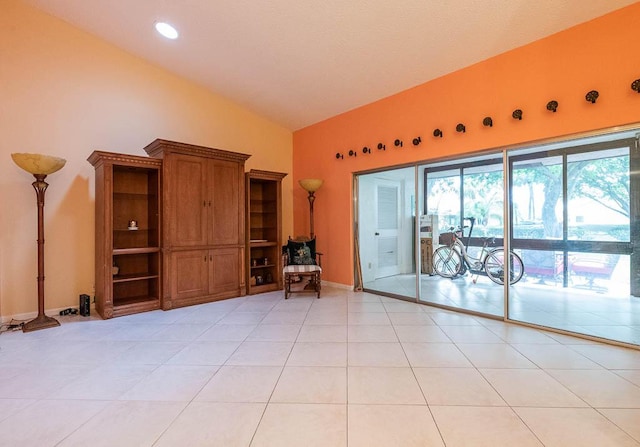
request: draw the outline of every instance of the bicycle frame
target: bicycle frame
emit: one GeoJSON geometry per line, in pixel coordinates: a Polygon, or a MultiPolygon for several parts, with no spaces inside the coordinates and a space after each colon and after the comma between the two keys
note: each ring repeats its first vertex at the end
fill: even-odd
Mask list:
{"type": "Polygon", "coordinates": [[[446,278],[454,278],[464,275],[467,271],[474,275],[473,284],[479,275],[487,276],[493,283],[504,284],[504,262],[510,262],[510,274],[509,283],[514,284],[520,280],[524,272],[524,266],[520,257],[512,251],[505,255],[504,248],[500,247],[488,247],[495,238],[482,238],[483,242],[478,258],[469,255],[468,248],[476,218],[464,218],[471,223],[469,233],[466,237],[466,245],[464,241],[464,229],[469,227],[463,224],[456,229],[451,226],[451,237],[441,237],[442,246],[436,249],[434,253],[434,268],[437,274],[446,278]]]}
{"type": "Polygon", "coordinates": [[[491,251],[487,249],[488,239],[485,239],[478,258],[473,257],[467,252],[470,241],[475,222],[475,218],[465,218],[462,220],[467,220],[471,223],[468,234],[466,238],[466,243],[462,242],[464,235],[464,231],[465,225],[461,226],[460,231],[462,234],[461,238],[455,237],[452,248],[457,250],[461,256],[465,267],[467,269],[473,274],[487,276],[487,274],[484,270],[483,264],[486,257],[491,251]]]}

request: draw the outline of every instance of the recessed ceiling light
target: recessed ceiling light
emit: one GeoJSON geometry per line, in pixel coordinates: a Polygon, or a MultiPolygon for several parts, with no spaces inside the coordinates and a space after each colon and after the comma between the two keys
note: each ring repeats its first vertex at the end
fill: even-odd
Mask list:
{"type": "Polygon", "coordinates": [[[171,25],[167,23],[163,22],[156,22],[155,27],[158,32],[165,37],[169,39],[177,39],[178,35],[178,33],[176,29],[171,25]]]}

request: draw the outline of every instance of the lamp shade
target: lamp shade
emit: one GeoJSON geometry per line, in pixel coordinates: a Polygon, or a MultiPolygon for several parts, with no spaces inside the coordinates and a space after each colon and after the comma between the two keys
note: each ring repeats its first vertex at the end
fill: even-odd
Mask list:
{"type": "Polygon", "coordinates": [[[61,158],[47,155],[26,153],[13,153],[11,155],[13,160],[19,167],[28,172],[35,175],[48,175],[56,172],[65,166],[66,160],[61,158]]]}
{"type": "Polygon", "coordinates": [[[299,183],[302,188],[308,192],[314,192],[318,190],[322,185],[323,184],[323,180],[319,179],[302,179],[298,181],[300,182],[299,183]]]}

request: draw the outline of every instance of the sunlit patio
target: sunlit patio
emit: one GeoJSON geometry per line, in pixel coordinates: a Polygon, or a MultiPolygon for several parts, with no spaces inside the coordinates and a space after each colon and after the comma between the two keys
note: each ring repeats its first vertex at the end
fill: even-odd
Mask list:
{"type": "MultiPolygon", "coordinates": [[[[539,279],[534,277],[526,277],[509,289],[509,318],[513,320],[633,344],[640,345],[640,298],[628,295],[628,286],[614,280],[600,280],[591,287],[586,283],[578,281],[572,286],[564,288],[559,285],[541,283],[539,279]]],[[[420,279],[421,295],[421,302],[490,315],[502,318],[504,314],[504,288],[492,282],[485,277],[479,277],[474,284],[472,275],[467,275],[454,279],[447,279],[436,276],[422,275],[420,279]]],[[[373,290],[392,295],[415,299],[416,280],[414,275],[397,275],[365,283],[365,290],[373,290]]]]}

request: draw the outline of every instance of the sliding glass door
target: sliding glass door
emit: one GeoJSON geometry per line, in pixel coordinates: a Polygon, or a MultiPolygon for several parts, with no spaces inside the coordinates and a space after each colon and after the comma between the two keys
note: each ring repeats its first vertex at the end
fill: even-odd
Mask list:
{"type": "Polygon", "coordinates": [[[358,199],[358,226],[357,239],[360,261],[359,272],[362,277],[357,279],[365,289],[408,299],[416,299],[415,238],[416,231],[415,222],[415,168],[411,167],[376,173],[364,174],[357,177],[358,199]]]}
{"type": "Polygon", "coordinates": [[[454,163],[423,165],[419,169],[424,180],[424,195],[419,201],[423,206],[423,214],[420,218],[433,227],[432,232],[424,234],[433,251],[430,268],[422,270],[419,299],[423,302],[494,316],[504,316],[504,288],[487,276],[484,263],[489,251],[502,245],[504,230],[504,194],[503,163],[500,155],[493,155],[470,158],[454,163]],[[454,240],[448,235],[457,235],[454,240]]]}
{"type": "Polygon", "coordinates": [[[637,239],[637,210],[633,211],[633,197],[638,198],[637,180],[630,167],[635,161],[635,138],[608,142],[580,143],[545,151],[512,151],[509,155],[511,246],[523,258],[527,288],[512,286],[509,291],[508,316],[513,320],[632,343],[640,343],[640,291],[634,281],[637,276],[637,263],[632,241],[637,239]]]}
{"type": "Polygon", "coordinates": [[[357,175],[357,284],[366,290],[404,299],[565,331],[640,345],[640,252],[635,248],[640,236],[640,155],[636,130],[552,143],[357,175]],[[503,284],[505,278],[512,278],[509,285],[503,284]],[[507,246],[512,255],[505,256],[507,246]]]}

